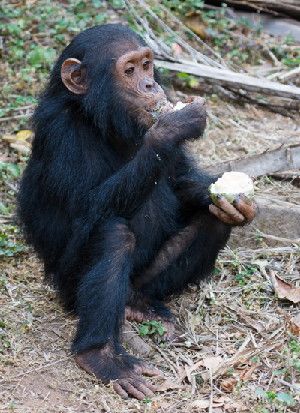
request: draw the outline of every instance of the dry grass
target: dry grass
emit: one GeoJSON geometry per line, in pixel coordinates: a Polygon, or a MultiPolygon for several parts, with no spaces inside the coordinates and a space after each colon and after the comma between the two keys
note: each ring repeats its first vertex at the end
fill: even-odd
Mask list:
{"type": "MultiPolygon", "coordinates": [[[[241,412],[299,412],[297,405],[289,407],[277,400],[276,396],[281,393],[290,396],[299,404],[300,362],[300,345],[298,339],[289,331],[289,319],[299,311],[298,305],[277,301],[267,274],[270,268],[295,285],[300,284],[300,248],[282,245],[275,250],[257,241],[257,251],[248,249],[246,244],[241,250],[227,248],[220,256],[216,272],[211,281],[205,282],[199,287],[191,286],[183,296],[172,299],[169,304],[176,316],[178,327],[182,334],[180,342],[175,344],[157,343],[149,338],[145,338],[152,350],[146,359],[162,369],[171,382],[162,386],[171,388],[144,402],[132,400],[123,401],[109,388],[104,386],[77,368],[68,352],[76,321],[71,315],[65,315],[56,300],[54,292],[42,283],[42,269],[31,252],[5,261],[1,265],[1,318],[5,323],[2,339],[3,348],[0,385],[2,389],[0,411],[31,412],[139,412],[241,412]],[[266,392],[263,399],[257,395],[261,388],[266,392]]],[[[284,137],[292,137],[297,125],[291,120],[262,111],[260,121],[252,117],[251,108],[234,108],[221,102],[210,109],[214,116],[225,120],[211,124],[205,141],[196,143],[194,148],[204,162],[236,156],[235,147],[241,147],[244,153],[260,151],[270,144],[270,139],[263,139],[263,135],[274,138],[271,143],[277,144],[283,141],[284,137]],[[220,127],[221,122],[225,124],[226,128],[220,127]],[[249,129],[252,133],[249,143],[249,129]]],[[[259,183],[259,191],[269,191],[290,201],[299,202],[299,190],[289,184],[264,180],[259,183]]],[[[137,331],[137,325],[133,324],[133,330],[137,331]]]]}
{"type": "Polygon", "coordinates": [[[173,412],[203,411],[200,406],[209,406],[210,396],[214,412],[263,412],[262,406],[269,406],[270,411],[298,411],[297,407],[279,408],[280,403],[257,400],[257,389],[262,388],[271,394],[281,392],[292,394],[299,403],[299,363],[300,349],[294,349],[293,344],[295,340],[288,328],[288,321],[298,310],[295,305],[278,302],[273,293],[266,269],[269,265],[294,284],[300,280],[299,268],[300,260],[299,249],[280,249],[275,253],[265,249],[257,253],[248,250],[238,251],[225,250],[220,256],[217,273],[210,282],[204,283],[198,288],[191,286],[183,296],[172,300],[170,305],[176,316],[179,328],[183,332],[180,342],[174,345],[157,343],[146,338],[153,350],[147,358],[149,362],[160,367],[176,387],[157,395],[145,403],[133,400],[123,401],[110,390],[77,368],[69,354],[69,345],[76,321],[69,315],[64,314],[56,301],[53,291],[42,284],[41,267],[31,254],[2,264],[1,310],[5,321],[5,346],[2,358],[0,386],[2,390],[0,411],[29,413],[56,412],[173,412]],[[212,369],[212,381],[208,374],[212,369]]]}

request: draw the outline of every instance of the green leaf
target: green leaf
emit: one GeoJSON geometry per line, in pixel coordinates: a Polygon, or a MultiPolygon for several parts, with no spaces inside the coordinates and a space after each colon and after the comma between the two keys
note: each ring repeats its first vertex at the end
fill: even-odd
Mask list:
{"type": "Polygon", "coordinates": [[[142,324],[139,328],[139,335],[141,336],[145,336],[149,334],[149,330],[150,330],[148,325],[146,324],[142,324]]]}
{"type": "Polygon", "coordinates": [[[157,331],[160,336],[163,336],[164,335],[166,331],[165,327],[161,324],[157,327],[157,331]]]}
{"type": "Polygon", "coordinates": [[[261,398],[265,398],[263,399],[267,398],[267,394],[266,393],[262,388],[258,387],[259,388],[256,388],[255,392],[256,396],[260,397],[261,398]]]}
{"type": "Polygon", "coordinates": [[[54,49],[45,47],[37,46],[28,53],[27,59],[30,64],[35,67],[38,67],[47,65],[50,63],[52,63],[55,58],[56,53],[54,49]]]}
{"type": "Polygon", "coordinates": [[[279,392],[277,395],[277,400],[289,406],[294,406],[296,402],[292,395],[283,392],[279,392]]]}
{"type": "Polygon", "coordinates": [[[276,392],[272,391],[267,391],[266,393],[267,397],[269,400],[273,400],[276,399],[276,392]]]}

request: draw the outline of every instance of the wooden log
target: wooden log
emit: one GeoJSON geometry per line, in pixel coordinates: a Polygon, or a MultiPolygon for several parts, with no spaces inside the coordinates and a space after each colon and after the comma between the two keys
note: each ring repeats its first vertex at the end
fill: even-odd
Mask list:
{"type": "Polygon", "coordinates": [[[244,89],[249,91],[263,93],[275,96],[283,97],[300,100],[300,88],[295,86],[285,85],[280,83],[254,77],[243,73],[239,73],[226,69],[218,68],[192,62],[181,61],[181,63],[170,62],[168,61],[156,59],[155,63],[157,67],[160,67],[178,72],[182,72],[203,78],[212,83],[220,85],[229,86],[232,88],[244,89]]]}
{"type": "Polygon", "coordinates": [[[241,0],[224,0],[219,1],[220,5],[225,2],[231,5],[239,5],[243,7],[248,7],[251,9],[262,11],[281,12],[289,15],[293,17],[300,17],[300,4],[299,0],[241,0]]]}
{"type": "Polygon", "coordinates": [[[248,226],[240,228],[235,228],[233,231],[232,238],[230,242],[232,246],[257,246],[256,233],[259,237],[259,232],[261,232],[265,235],[270,235],[270,237],[266,236],[261,237],[270,245],[284,244],[299,243],[300,235],[300,206],[271,197],[263,196],[257,196],[255,199],[258,205],[259,210],[258,214],[253,223],[248,226]]]}
{"type": "Polygon", "coordinates": [[[256,155],[231,161],[227,161],[205,168],[209,173],[218,174],[228,171],[236,171],[243,172],[252,177],[256,177],[271,174],[280,171],[295,169],[300,169],[300,144],[293,145],[282,147],[256,155]]]}

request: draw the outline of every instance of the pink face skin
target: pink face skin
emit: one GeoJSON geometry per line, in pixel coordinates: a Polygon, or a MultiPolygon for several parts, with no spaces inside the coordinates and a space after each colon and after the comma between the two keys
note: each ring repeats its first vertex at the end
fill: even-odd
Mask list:
{"type": "Polygon", "coordinates": [[[136,113],[137,117],[142,124],[146,125],[151,125],[153,122],[153,118],[151,114],[157,106],[167,104],[167,100],[164,92],[157,82],[154,79],[154,56],[152,50],[147,47],[140,47],[136,50],[130,51],[119,57],[116,63],[116,70],[115,70],[117,82],[119,83],[119,89],[125,102],[131,113],[136,113]]]}

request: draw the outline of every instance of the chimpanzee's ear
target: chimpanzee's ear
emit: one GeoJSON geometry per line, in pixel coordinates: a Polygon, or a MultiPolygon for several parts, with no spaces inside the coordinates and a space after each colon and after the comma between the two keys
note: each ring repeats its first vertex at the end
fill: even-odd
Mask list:
{"type": "Polygon", "coordinates": [[[67,88],[67,89],[76,94],[82,94],[86,93],[87,89],[86,76],[86,70],[82,66],[82,62],[75,58],[67,58],[63,63],[61,69],[61,77],[62,81],[67,88]]]}

